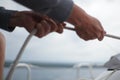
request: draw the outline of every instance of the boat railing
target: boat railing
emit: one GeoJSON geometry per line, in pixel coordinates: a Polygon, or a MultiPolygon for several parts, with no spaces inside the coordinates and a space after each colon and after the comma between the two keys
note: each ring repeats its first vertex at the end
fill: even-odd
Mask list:
{"type": "Polygon", "coordinates": [[[76,69],[76,79],[79,80],[95,80],[93,73],[93,69],[92,64],[82,63],[84,64],[79,63],[81,64],[76,64],[72,67],[76,69]],[[80,70],[83,69],[81,68],[85,66],[88,67],[89,72],[91,79],[83,78],[80,76],[80,70]]]}
{"type": "MultiPolygon", "coordinates": [[[[114,74],[117,70],[113,70],[113,71],[105,71],[103,73],[101,73],[102,74],[95,78],[93,73],[93,67],[92,64],[81,64],[81,63],[80,64],[75,64],[75,65],[73,65],[73,68],[76,69],[76,80],[109,80],[109,77],[111,77],[113,73],[114,74]],[[84,66],[88,67],[89,73],[91,78],[83,78],[80,75],[81,72],[80,71],[81,71],[82,67],[84,67],[84,66]]],[[[26,68],[27,71],[27,80],[31,80],[32,78],[31,77],[32,75],[31,75],[31,69],[32,67],[40,68],[38,66],[32,65],[31,64],[27,64],[27,63],[19,63],[19,64],[17,64],[17,66],[16,66],[16,70],[17,68],[26,68]]],[[[13,77],[12,77],[13,78],[13,77]]],[[[12,80],[13,80],[13,79],[12,80]]]]}
{"type": "MultiPolygon", "coordinates": [[[[32,65],[25,63],[19,63],[18,65],[17,63],[16,69],[19,68],[26,68],[27,72],[27,80],[31,80],[31,67],[32,65]]],[[[11,77],[13,78],[13,76],[11,77]]],[[[13,80],[14,79],[12,79],[12,80],[13,80]]]]}
{"type": "MultiPolygon", "coordinates": [[[[93,74],[93,69],[91,64],[77,64],[73,65],[73,68],[77,69],[76,70],[76,79],[79,80],[87,80],[89,79],[81,79],[83,78],[80,79],[80,71],[81,67],[86,66],[88,67],[91,77],[91,79],[88,80],[94,80],[95,80],[93,74]]],[[[26,68],[27,72],[27,80],[31,80],[31,75],[32,77],[31,72],[31,67],[35,67],[35,66],[30,64],[24,63],[19,63],[18,65],[17,63],[16,69],[19,68],[26,68]]]]}

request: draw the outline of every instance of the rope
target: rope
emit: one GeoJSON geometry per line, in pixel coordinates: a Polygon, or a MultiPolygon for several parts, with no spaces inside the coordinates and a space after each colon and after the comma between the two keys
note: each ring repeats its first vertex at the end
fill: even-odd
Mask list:
{"type": "Polygon", "coordinates": [[[18,63],[27,45],[31,39],[32,37],[37,31],[35,28],[28,36],[25,41],[20,50],[16,58],[13,63],[13,65],[12,65],[10,70],[6,78],[6,80],[11,80],[12,78],[12,76],[15,70],[16,66],[18,63]]]}
{"type": "MultiPolygon", "coordinates": [[[[109,34],[105,34],[104,36],[111,38],[120,40],[120,37],[118,36],[113,35],[109,34]]],[[[63,27],[66,29],[73,31],[75,31],[75,29],[73,28],[67,27],[63,27]]]]}

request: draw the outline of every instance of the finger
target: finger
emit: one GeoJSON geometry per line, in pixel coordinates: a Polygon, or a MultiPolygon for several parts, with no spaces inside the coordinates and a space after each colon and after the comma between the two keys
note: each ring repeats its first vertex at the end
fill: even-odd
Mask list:
{"type": "Polygon", "coordinates": [[[41,21],[41,26],[43,27],[44,31],[44,35],[46,35],[51,32],[51,28],[49,24],[49,23],[44,20],[41,21]]]}
{"type": "Polygon", "coordinates": [[[42,14],[36,12],[28,11],[23,11],[25,14],[31,16],[36,22],[40,22],[41,21],[44,19],[45,19],[46,16],[42,14]]]}
{"type": "Polygon", "coordinates": [[[39,21],[37,22],[42,22],[40,21],[44,20],[49,24],[51,28],[51,32],[56,31],[58,27],[57,26],[56,22],[49,18],[48,16],[36,13],[34,15],[35,20],[39,21]]]}
{"type": "Polygon", "coordinates": [[[47,21],[49,24],[51,28],[51,32],[56,31],[58,30],[58,26],[56,22],[51,19],[47,19],[47,21]]]}
{"type": "Polygon", "coordinates": [[[35,35],[40,38],[43,37],[44,33],[44,30],[41,24],[42,23],[38,23],[36,26],[37,32],[35,35]]]}
{"type": "Polygon", "coordinates": [[[97,36],[99,41],[100,41],[104,38],[103,37],[102,33],[98,33],[97,36]]]}
{"type": "Polygon", "coordinates": [[[98,21],[98,27],[97,25],[98,29],[97,31],[96,29],[98,39],[99,41],[103,40],[104,36],[106,33],[104,30],[104,28],[103,28],[101,23],[98,21]]]}
{"type": "Polygon", "coordinates": [[[96,39],[96,37],[89,35],[85,33],[81,33],[80,36],[80,37],[86,41],[96,39]]]}
{"type": "Polygon", "coordinates": [[[55,32],[62,33],[63,31],[64,26],[62,24],[58,24],[58,30],[55,32]]]}
{"type": "Polygon", "coordinates": [[[83,30],[82,30],[78,27],[75,28],[78,35],[78,36],[86,41],[96,39],[96,36],[94,34],[90,33],[89,34],[87,30],[87,32],[83,30]],[[78,28],[78,29],[77,30],[77,28],[78,28]]]}
{"type": "Polygon", "coordinates": [[[64,28],[66,25],[66,23],[62,22],[64,23],[61,23],[64,28]]]}
{"type": "Polygon", "coordinates": [[[106,33],[106,31],[102,31],[102,39],[100,40],[103,40],[106,33]]]}
{"type": "Polygon", "coordinates": [[[88,40],[86,36],[84,35],[87,34],[83,32],[78,29],[77,28],[76,26],[75,30],[76,28],[76,32],[78,36],[86,41],[87,40],[88,40]]]}
{"type": "Polygon", "coordinates": [[[106,33],[105,31],[102,31],[100,36],[98,38],[99,41],[103,40],[104,36],[106,33]]]}
{"type": "Polygon", "coordinates": [[[103,29],[102,28],[100,29],[95,31],[96,37],[97,37],[99,41],[103,40],[104,36],[105,33],[103,29]]]}

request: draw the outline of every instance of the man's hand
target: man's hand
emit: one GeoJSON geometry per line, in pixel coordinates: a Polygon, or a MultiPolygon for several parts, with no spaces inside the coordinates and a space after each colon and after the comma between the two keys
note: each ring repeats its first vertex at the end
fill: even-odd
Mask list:
{"type": "Polygon", "coordinates": [[[63,26],[65,26],[60,23],[57,23],[45,15],[44,15],[30,11],[22,11],[20,12],[16,12],[12,17],[10,21],[10,25],[14,27],[16,26],[23,27],[29,32],[30,32],[34,29],[38,29],[37,30],[36,36],[41,38],[42,37],[50,33],[51,32],[55,32],[62,33],[63,31],[63,26]]]}
{"type": "Polygon", "coordinates": [[[96,38],[101,41],[104,37],[104,36],[106,33],[103,28],[100,22],[95,18],[89,15],[82,9],[76,5],[74,5],[73,10],[70,17],[68,18],[68,22],[74,25],[76,30],[77,35],[81,38],[85,40],[89,40],[96,39],[96,38]]]}

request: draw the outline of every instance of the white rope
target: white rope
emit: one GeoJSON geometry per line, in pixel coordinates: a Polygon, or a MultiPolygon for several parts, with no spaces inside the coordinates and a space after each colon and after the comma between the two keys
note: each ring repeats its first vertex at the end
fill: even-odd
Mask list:
{"type": "Polygon", "coordinates": [[[16,66],[18,63],[27,45],[32,37],[37,31],[35,28],[28,36],[25,41],[18,54],[16,58],[13,63],[13,65],[12,65],[10,70],[6,78],[6,80],[11,80],[12,78],[12,76],[16,67],[16,66]]]}
{"type": "MultiPolygon", "coordinates": [[[[112,38],[120,40],[120,37],[118,36],[113,35],[109,34],[105,34],[104,36],[111,38],[112,38]]],[[[67,27],[63,27],[66,29],[73,31],[75,31],[75,29],[73,28],[67,27]]]]}
{"type": "Polygon", "coordinates": [[[107,37],[108,37],[120,40],[120,37],[118,36],[113,35],[109,34],[104,35],[107,37]]]}

